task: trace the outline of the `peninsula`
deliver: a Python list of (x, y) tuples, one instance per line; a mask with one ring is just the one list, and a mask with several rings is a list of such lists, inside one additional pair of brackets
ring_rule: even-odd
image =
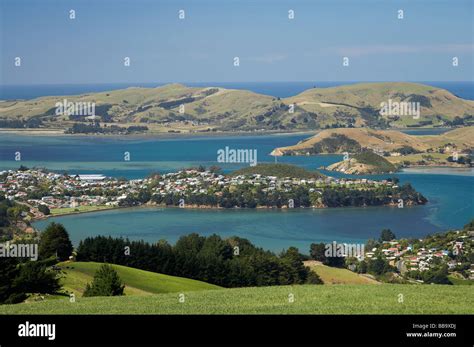
[(87, 212), (109, 208), (128, 207), (145, 205), (172, 206), (183, 208), (320, 208), (382, 206), (396, 206), (401, 207), (426, 203), (427, 199), (409, 184), (399, 185), (397, 178), (381, 180), (336, 178), (329, 177), (286, 164), (259, 164), (259, 165), (237, 171), (229, 175), (221, 174), (217, 168), (206, 170), (205, 168), (189, 169), (161, 175), (157, 174), (143, 179), (126, 180), (106, 177), (98, 175), (69, 175), (22, 167), (18, 170), (0, 171), (0, 193), (4, 198), (17, 204), (18, 221), (26, 223), (23, 229), (27, 227), (29, 221), (52, 215)]
[(133, 88), (67, 96), (49, 96), (28, 100), (0, 100), (0, 128), (4, 131), (25, 131), (47, 135), (60, 133), (75, 134), (149, 134), (261, 132), (287, 132), (310, 131), (332, 128), (399, 128), (468, 126), (474, 123), (474, 101), (459, 98), (446, 90), (422, 84), (388, 82), (384, 83), (361, 83), (328, 88), (312, 88), (292, 97), (282, 98), (255, 93), (250, 91), (215, 87), (190, 87), (180, 84), (170, 84), (153, 88)]
[(271, 154), (275, 156), (281, 156), (288, 155), (292, 156), (305, 155), (334, 154), (345, 154), (345, 160), (330, 166), (326, 169), (350, 173), (360, 174), (393, 172), (403, 167), (424, 166), (471, 167), (471, 154), (474, 147), (474, 126), (455, 129), (439, 135), (428, 135), (420, 136), (410, 135), (394, 130), (375, 130), (366, 128), (326, 129), (309, 138), (305, 139), (294, 145), (274, 149)]

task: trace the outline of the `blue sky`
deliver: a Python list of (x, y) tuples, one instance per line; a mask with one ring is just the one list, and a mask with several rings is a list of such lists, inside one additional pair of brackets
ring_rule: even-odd
[[(123, 82), (225, 82), (272, 81), (471, 81), (474, 75), (474, 0), (219, 0), (75, 0), (0, 0), (1, 20), (0, 80), (2, 84), (108, 83)], [(22, 57), (22, 67), (14, 67), (14, 57)], [(131, 57), (131, 67), (123, 66), (123, 57)], [(183, 21), (177, 17), (180, 9), (185, 10), (186, 17)], [(404, 10), (404, 20), (396, 19), (399, 8)], [(69, 9), (76, 10), (76, 20), (69, 19)], [(240, 67), (233, 67), (233, 57), (240, 57)], [(349, 67), (342, 67), (343, 56), (349, 57)], [(295, 11), (295, 18), (289, 21), (287, 12), (291, 9)], [(459, 66), (453, 68), (451, 59), (458, 56)]]

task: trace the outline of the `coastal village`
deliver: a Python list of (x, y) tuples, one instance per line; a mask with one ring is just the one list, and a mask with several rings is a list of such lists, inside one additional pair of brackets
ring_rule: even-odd
[(265, 176), (258, 174), (230, 176), (206, 170), (191, 169), (140, 179), (125, 180), (107, 177), (95, 174), (79, 175), (70, 175), (50, 172), (39, 169), (16, 170), (0, 171), (0, 190), (8, 199), (28, 204), (31, 208), (31, 212), (35, 218), (42, 217), (38, 209), (42, 205), (47, 207), (54, 214), (60, 214), (61, 210), (67, 211), (87, 207), (91, 210), (95, 207), (116, 207), (123, 206), (123, 202), (129, 197), (145, 190), (150, 191), (151, 195), (158, 195), (165, 196), (169, 194), (213, 194), (217, 196), (222, 195), (222, 190), (226, 187), (249, 185), (261, 188), (263, 192), (280, 191), (290, 193), (295, 187), (306, 186), (310, 193), (317, 193), (321, 194), (324, 189), (330, 187), (350, 187), (356, 189), (369, 189), (383, 186), (397, 188), (396, 184), (390, 180), (352, 179), (326, 177), (309, 179), (285, 178), (279, 178), (275, 176)]

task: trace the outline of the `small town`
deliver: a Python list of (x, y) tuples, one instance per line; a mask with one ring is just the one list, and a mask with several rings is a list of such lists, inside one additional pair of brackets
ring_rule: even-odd
[[(244, 187), (251, 186), (261, 190), (265, 194), (276, 192), (290, 194), (300, 187), (304, 187), (309, 194), (322, 195), (325, 190), (333, 188), (352, 189), (364, 191), (380, 188), (398, 189), (397, 184), (390, 180), (351, 179), (326, 177), (302, 179), (294, 178), (279, 178), (275, 176), (266, 176), (258, 174), (230, 176), (204, 169), (189, 169), (177, 172), (160, 175), (152, 175), (148, 178), (127, 180), (107, 177), (97, 174), (84, 174), (72, 175), (56, 173), (40, 169), (28, 169), (23, 167), (17, 170), (0, 171), (0, 190), (7, 199), (25, 204), (31, 208), (30, 212), (32, 219), (41, 218), (49, 214), (54, 215), (90, 211), (97, 209), (118, 207), (135, 206), (150, 202), (164, 202), (160, 199), (169, 195), (183, 197), (197, 195), (211, 195), (221, 199), (226, 189), (232, 190), (236, 187)], [(286, 207), (292, 207), (290, 202)]]

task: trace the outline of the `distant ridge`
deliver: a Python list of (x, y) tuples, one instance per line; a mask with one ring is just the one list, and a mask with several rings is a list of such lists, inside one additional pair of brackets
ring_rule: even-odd
[[(393, 82), (377, 83), (373, 82), (322, 88), (312, 88), (292, 97), (278, 98), (249, 91), (216, 87), (188, 87), (182, 84), (175, 83), (153, 88), (134, 87), (110, 91), (67, 96), (49, 96), (28, 100), (0, 101), (0, 128), (59, 129), (67, 130), (75, 124), (89, 125), (92, 119), (85, 119), (90, 115), (58, 113), (56, 103), (66, 100), (70, 103), (95, 103), (95, 121), (99, 121), (100, 126), (135, 126), (134, 131), (155, 133), (166, 132), (228, 132), (275, 131), (284, 132), (351, 127), (389, 128), (449, 126), (462, 126), (474, 123), (474, 101), (462, 99), (443, 89), (416, 83)], [(381, 115), (382, 103), (418, 103), (420, 107), (420, 117), (389, 115)], [(77, 126), (75, 131), (94, 132), (98, 129)]]

